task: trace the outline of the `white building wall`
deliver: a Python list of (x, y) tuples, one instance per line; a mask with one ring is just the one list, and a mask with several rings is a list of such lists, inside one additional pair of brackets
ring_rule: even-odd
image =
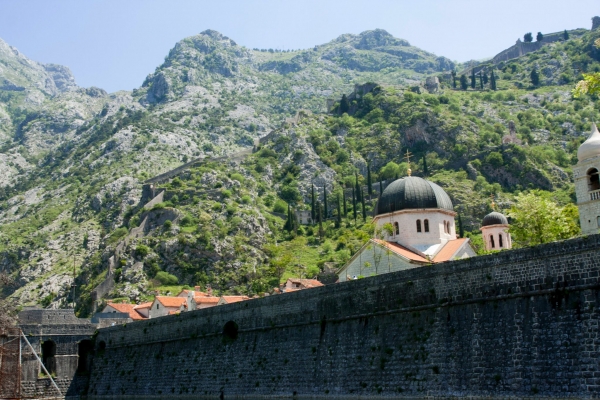
[(575, 185), (575, 189), (577, 200), (577, 204), (579, 211), (581, 229), (583, 234), (594, 234), (600, 232), (600, 194), (596, 191), (590, 191), (587, 173), (591, 168), (595, 168), (600, 172), (600, 156), (596, 156), (579, 162), (573, 169)]
[(338, 273), (338, 277), (340, 282), (352, 280), (354, 276), (359, 277), (359, 276), (368, 277), (390, 272), (394, 272), (398, 271), (423, 266), (420, 264), (412, 264), (407, 260), (399, 256), (390, 250), (380, 245), (370, 241), (359, 252), (350, 262), (347, 266)]
[[(512, 249), (512, 242), (509, 232), (508, 234), (509, 225), (495, 225), (485, 226), (481, 228), (482, 236), (484, 240), (485, 247), (486, 251), (495, 250)], [(500, 247), (500, 235), (502, 235), (502, 247)], [(491, 235), (494, 239), (494, 247), (492, 247)]]
[[(379, 216), (376, 217), (376, 227), (383, 227), (387, 222), (393, 225), (396, 221), (399, 226), (399, 234), (388, 235), (384, 231), (384, 240), (391, 241), (415, 247), (445, 243), (449, 240), (456, 240), (456, 231), (454, 218), (455, 213), (449, 211), (445, 212), (438, 209), (423, 209), (421, 210), (404, 210)], [(426, 218), (429, 222), (429, 232), (425, 232), (424, 222)], [(444, 232), (444, 222), (449, 223), (450, 227), (449, 233)], [(417, 220), (421, 220), (421, 232), (417, 232)]]

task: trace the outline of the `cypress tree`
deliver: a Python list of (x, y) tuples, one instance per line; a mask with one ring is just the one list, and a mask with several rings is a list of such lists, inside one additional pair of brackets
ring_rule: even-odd
[(463, 90), (467, 90), (468, 88), (468, 83), (466, 75), (461, 75), (460, 80), (461, 89)]
[[(366, 222), (366, 208), (365, 203), (364, 194), (365, 193), (361, 193), (361, 197), (362, 213), (363, 221)], [(361, 191), (362, 192), (362, 188)]]
[(379, 182), (380, 196), (382, 196), (383, 192), (383, 184), (381, 179)]
[(284, 228), (290, 232), (292, 231), (292, 220), (291, 215), (290, 206), (288, 203), (287, 216), (287, 220)]
[(488, 82), (488, 77), (487, 73), (484, 73), (483, 76), (483, 80), (484, 84), (487, 84)]
[(327, 219), (328, 215), (328, 205), (327, 198), (326, 183), (323, 190), (324, 196), (324, 209), (323, 213), (324, 215), (324, 219)]
[(457, 85), (456, 80), (456, 72), (454, 69), (451, 73), (452, 77), (452, 84), (454, 89), (456, 89)]
[(459, 212), (458, 216), (459, 230), (459, 237), (462, 238), (464, 237), (464, 231), (462, 221), (461, 215)]
[(541, 41), (544, 39), (544, 35), (540, 32), (538, 32), (536, 37), (536, 41), (540, 42)]
[(355, 174), (356, 184), (355, 182), (356, 192), (356, 200), (358, 201), (362, 200), (360, 198), (360, 188), (358, 178), (358, 174)]
[(423, 157), (423, 172), (425, 176), (428, 176), (428, 168), (426, 158), (426, 153)]
[(474, 89), (475, 89), (476, 85), (476, 78), (474, 68), (472, 69), (471, 78), (471, 88)]
[(341, 199), (339, 194), (338, 192), (337, 199), (337, 211), (336, 228), (340, 228), (342, 219), (341, 214)]
[(479, 74), (480, 82), (480, 88), (482, 91), (484, 87), (483, 78), (483, 73), (481, 73)]
[(340, 109), (340, 114), (347, 113), (349, 109), (349, 102), (345, 94), (344, 94), (340, 102), (340, 106), (339, 111)]
[(370, 169), (370, 164), (368, 164), (367, 167), (367, 183), (368, 195), (371, 196), (372, 194), (372, 181)]
[(353, 214), (355, 223), (356, 225), (357, 214), (356, 205), (356, 201), (355, 190), (353, 187), (352, 192), (352, 198), (353, 210)]
[(490, 80), (491, 89), (495, 91), (497, 88), (496, 83), (496, 79), (494, 73), (494, 72), (492, 69)]
[(319, 234), (320, 240), (322, 240), (323, 234), (322, 216), (321, 203), (319, 202), (317, 202), (317, 213), (319, 228)]
[(311, 218), (313, 225), (316, 218), (315, 211), (315, 202), (314, 187), (314, 183), (311, 188)]
[(539, 72), (538, 74), (537, 70), (535, 66), (531, 72), (530, 76), (532, 84), (535, 86), (539, 85), (540, 81), (539, 76)]
[(346, 199), (345, 192), (346, 191), (342, 190), (343, 200), (343, 206), (344, 218), (347, 218), (348, 211), (347, 210), (347, 203)]
[(563, 35), (564, 40), (568, 40), (569, 38), (569, 34), (565, 28)]

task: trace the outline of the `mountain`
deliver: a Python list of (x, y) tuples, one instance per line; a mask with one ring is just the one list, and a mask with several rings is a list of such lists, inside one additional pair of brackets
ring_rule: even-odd
[[(212, 30), (179, 41), (137, 90), (108, 94), (99, 88), (79, 88), (65, 67), (43, 65), (29, 60), (1, 41), (0, 46), (0, 77), (6, 89), (0, 90), (0, 114), (3, 137), (0, 166), (0, 270), (8, 271), (20, 285), (12, 295), (22, 303), (61, 307), (73, 301), (72, 277), (75, 263), (75, 294), (80, 314), (92, 311), (91, 293), (102, 281), (111, 283), (108, 297), (143, 301), (155, 290), (177, 290), (155, 279), (161, 271), (172, 275), (183, 285), (210, 284), (220, 292), (255, 294), (270, 290), (286, 274), (312, 276), (324, 270), (325, 263), (343, 263), (372, 233), (371, 225), (346, 219), (339, 230), (327, 222), (322, 241), (313, 227), (304, 227), (292, 234), (284, 230), (288, 202), (298, 209), (308, 207), (312, 183), (320, 190), (327, 184), (330, 197), (352, 183), (355, 171), (363, 182), (370, 164), (374, 178), (387, 176), (386, 166), (403, 173), (402, 155), (408, 148), (416, 157), (411, 165), (416, 174), (424, 174), (423, 157), (427, 160), (430, 178), (447, 189), (464, 218), (467, 230), (476, 232), (478, 220), (487, 210), (487, 195), (495, 193), (506, 207), (517, 191), (535, 187), (553, 192), (561, 203), (569, 202), (573, 193), (569, 175), (574, 153), (596, 113), (594, 99), (572, 100), (564, 81), (548, 81), (553, 86), (533, 87), (526, 84), (526, 73), (511, 72), (513, 64), (525, 71), (537, 60), (540, 70), (554, 61), (540, 52), (564, 52), (565, 63), (581, 62), (583, 55), (591, 59), (579, 71), (597, 68), (598, 62), (585, 46), (598, 33), (551, 45), (498, 68), (500, 91), (451, 91), (448, 71), (456, 66), (451, 61), (426, 52), (379, 29), (341, 37), (312, 49), (288, 52), (251, 50)], [(214, 158), (183, 169), (174, 180), (155, 180), (154, 193), (143, 192), (142, 184), (148, 179), (203, 156)], [(348, 114), (326, 114), (326, 99), (340, 100), (345, 93), (351, 101)], [(518, 139), (528, 145), (501, 145), (510, 120), (515, 120)], [(431, 95), (420, 86), (427, 76), (439, 76), (442, 85)], [(250, 148), (258, 137), (266, 137), (259, 152), (249, 155), (241, 150)], [(166, 190), (163, 200), (143, 209), (159, 187)], [(352, 94), (356, 84), (375, 82), (368, 93)]]

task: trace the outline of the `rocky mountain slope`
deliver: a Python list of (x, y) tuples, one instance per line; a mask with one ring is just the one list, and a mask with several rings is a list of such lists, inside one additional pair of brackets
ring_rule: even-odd
[[(453, 62), (418, 49), (380, 29), (341, 37), (308, 50), (289, 52), (249, 50), (213, 30), (179, 41), (158, 68), (134, 91), (108, 94), (98, 88), (79, 88), (66, 68), (35, 63), (0, 41), (0, 130), (4, 136), (0, 158), (0, 269), (11, 273), (21, 286), (13, 295), (24, 304), (38, 303), (55, 308), (73, 302), (73, 270), (78, 308), (84, 314), (92, 309), (90, 292), (106, 278), (112, 256), (114, 287), (108, 296), (139, 300), (156, 290), (158, 271), (175, 276), (181, 284), (212, 284), (218, 291), (254, 294), (269, 290), (285, 274), (311, 276), (325, 269), (325, 263), (342, 263), (372, 232), (370, 225), (346, 220), (341, 230), (327, 224), (324, 238), (315, 239), (319, 232), (307, 227), (291, 234), (283, 229), (287, 203), (306, 209), (311, 185), (338, 193), (351, 182), (356, 171), (364, 181), (368, 163), (376, 179), (391, 160), (402, 165), (401, 153), (408, 149), (417, 156), (417, 164), (426, 158), (432, 178), (448, 187), (471, 230), (486, 207), (484, 198), (493, 192), (509, 201), (514, 191), (534, 187), (556, 191), (564, 202), (572, 193), (568, 176), (574, 150), (597, 113), (592, 100), (571, 101), (568, 86), (530, 88), (517, 85), (520, 75), (501, 75), (498, 92), (485, 90), (460, 93), (450, 90), (447, 71), (454, 68)], [(169, 195), (150, 210), (142, 208), (142, 181), (202, 156), (227, 156), (252, 146), (256, 138), (272, 133), (261, 151), (247, 158), (201, 164), (163, 185)], [(325, 100), (350, 93), (356, 83), (376, 82), (382, 87), (353, 104), (353, 115), (325, 115)], [(429, 75), (441, 75), (442, 85), (435, 94), (416, 94), (402, 89), (419, 85)], [(510, 119), (517, 121), (518, 136), (529, 146), (500, 146)], [(573, 53), (588, 54), (584, 43), (550, 45), (547, 51), (556, 51), (555, 46), (573, 46)], [(514, 62), (525, 70), (536, 52)], [(597, 67), (594, 53), (585, 68)], [(143, 235), (130, 235), (143, 222)], [(498, 153), (500, 158), (487, 159), (490, 153)]]

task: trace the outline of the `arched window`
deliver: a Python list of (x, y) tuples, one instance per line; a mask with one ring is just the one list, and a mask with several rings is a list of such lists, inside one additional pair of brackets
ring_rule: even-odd
[(54, 341), (50, 340), (42, 342), (42, 362), (49, 373), (52, 374), (56, 373), (56, 364), (55, 360), (56, 350), (56, 345)]
[(502, 234), (499, 234), (499, 248), (502, 248), (503, 246), (503, 238)]
[(600, 176), (597, 169), (596, 168), (592, 168), (587, 172), (588, 180), (588, 190), (590, 191), (599, 190), (600, 188)]
[(495, 248), (495, 244), (493, 235), (490, 235), (490, 242), (491, 248)]
[(424, 222), (424, 230), (425, 232), (429, 232), (429, 223), (428, 219), (425, 219)]
[(394, 223), (395, 233), (397, 235), (399, 235), (399, 223), (397, 222)]
[(91, 340), (82, 340), (78, 345), (78, 359), (77, 372), (81, 373), (85, 373), (89, 371), (90, 363), (91, 359), (89, 358), (93, 351), (93, 345)]
[(416, 223), (417, 232), (419, 233), (422, 232), (421, 224), (421, 220), (417, 220)]

